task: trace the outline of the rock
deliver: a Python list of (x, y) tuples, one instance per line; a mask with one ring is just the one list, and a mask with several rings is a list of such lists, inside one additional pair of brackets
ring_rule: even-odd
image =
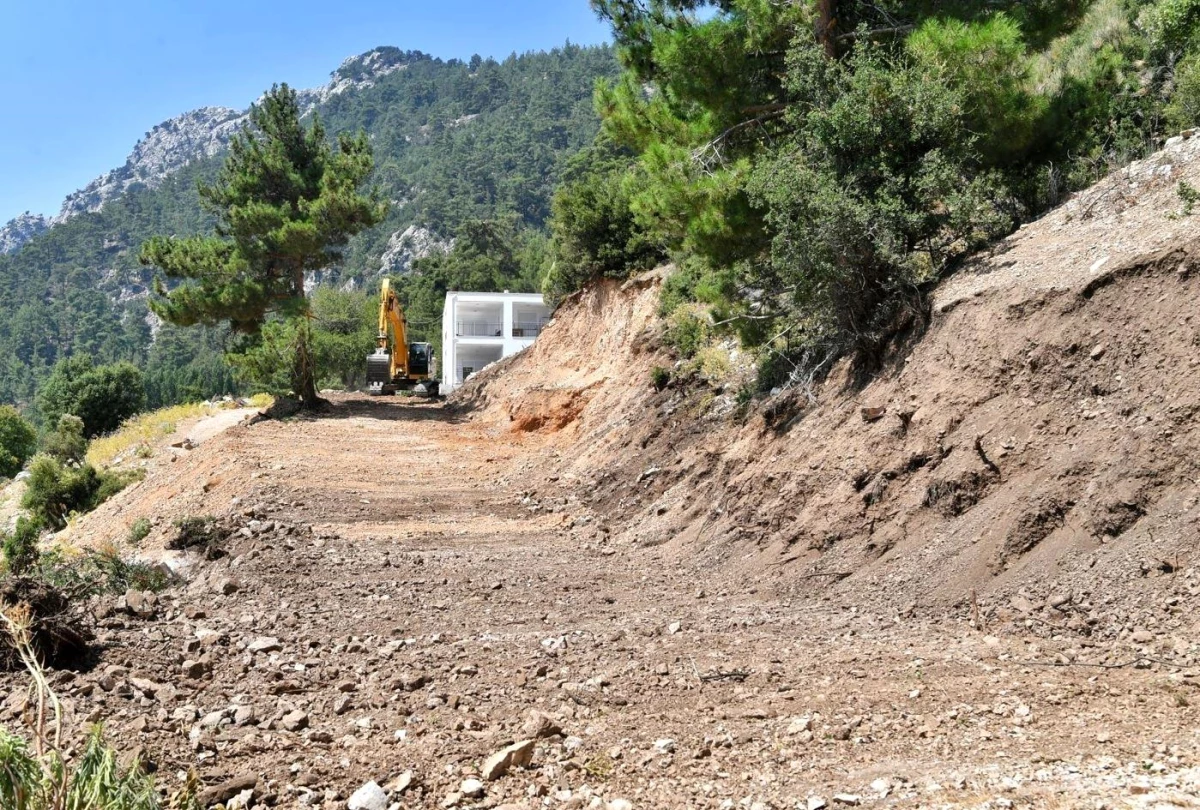
[[(491, 781), (499, 778), (507, 773), (513, 767), (526, 767), (530, 764), (534, 750), (534, 741), (530, 739), (515, 743), (491, 755), (484, 763), (481, 770), (481, 775), (484, 780)], [(471, 795), (464, 790), (464, 794)]]
[(1130, 637), (1131, 641), (1137, 644), (1146, 644), (1154, 641), (1154, 634), (1144, 629), (1140, 629), (1133, 632)]
[(258, 777), (254, 774), (243, 774), (201, 791), (198, 796), (200, 806), (207, 808), (215, 804), (224, 803), (248, 790), (252, 791), (257, 787)]
[(833, 797), (833, 801), (839, 804), (851, 806), (858, 806), (861, 802), (861, 797), (856, 794), (844, 794), (835, 794)]
[(34, 215), (27, 211), (9, 222), (0, 229), (0, 254), (14, 253), (26, 242), (46, 231), (50, 225), (49, 221), (41, 215)]
[(628, 800), (621, 798), (611, 800), (607, 803), (606, 810), (633, 810), (633, 804)]
[(676, 744), (675, 740), (668, 738), (664, 738), (656, 741), (653, 745), (655, 752), (662, 754), (667, 754), (672, 752), (675, 750)]
[(240, 588), (239, 583), (232, 579), (228, 578), (224, 578), (217, 581), (214, 587), (216, 592), (226, 596), (236, 593)]
[(389, 805), (387, 795), (381, 787), (374, 781), (369, 781), (356, 790), (347, 803), (348, 810), (387, 810)]
[(233, 721), (236, 726), (243, 726), (252, 724), (256, 722), (256, 714), (252, 706), (239, 706), (234, 710)]
[(877, 421), (882, 418), (887, 412), (887, 406), (879, 406), (875, 407), (861, 407), (861, 415), (864, 422), (872, 422)]
[(295, 710), (284, 715), (280, 720), (281, 727), (285, 730), (293, 732), (300, 731), (308, 727), (309, 723), (309, 718), (308, 714), (300, 710)]
[(120, 600), (126, 612), (141, 618), (151, 618), (157, 613), (158, 605), (158, 596), (151, 591), (143, 591), (129, 590)]
[(669, 624), (667, 628), (668, 634), (674, 635), (680, 631), (682, 626), (680, 622), (676, 621)]
[(251, 642), (247, 646), (247, 650), (252, 653), (268, 653), (282, 651), (282, 646), (277, 638), (269, 637), (261, 637)]
[(459, 792), (464, 796), (470, 798), (478, 798), (482, 796), (484, 792), (484, 783), (478, 779), (473, 778), (469, 778), (462, 781), (460, 785)]
[(822, 810), (828, 806), (826, 801), (822, 798), (818, 796), (812, 796), (808, 798), (806, 805), (807, 810)]
[(521, 730), (521, 737), (529, 739), (543, 739), (555, 736), (559, 736), (563, 733), (561, 728), (551, 715), (536, 709), (531, 709)]
[(132, 676), (129, 680), (130, 685), (136, 690), (147, 696), (152, 697), (158, 694), (164, 688), (160, 685), (147, 679)]
[(414, 782), (414, 772), (411, 770), (406, 770), (397, 777), (386, 784), (385, 787), (390, 793), (402, 794), (410, 788)]
[(422, 674), (416, 673), (406, 673), (397, 680), (396, 685), (400, 690), (409, 692), (418, 690), (429, 683), (428, 677)]
[(1089, 354), (1090, 359), (1095, 360), (1101, 359), (1107, 351), (1107, 346), (1104, 344), (1099, 344), (1093, 348)]
[(790, 736), (794, 736), (803, 732), (807, 732), (812, 730), (813, 726), (811, 717), (804, 716), (793, 718), (789, 724), (786, 733)]
[(195, 680), (199, 680), (212, 672), (211, 662), (206, 661), (202, 658), (198, 660), (185, 660), (181, 668), (185, 677)]

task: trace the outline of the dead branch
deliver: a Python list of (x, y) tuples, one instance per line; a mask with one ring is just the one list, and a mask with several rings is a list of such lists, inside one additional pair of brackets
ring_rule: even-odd
[(975, 450), (986, 467), (999, 477), (1002, 474), (1000, 469), (987, 455), (982, 444), (985, 433), (976, 436), (974, 443)]

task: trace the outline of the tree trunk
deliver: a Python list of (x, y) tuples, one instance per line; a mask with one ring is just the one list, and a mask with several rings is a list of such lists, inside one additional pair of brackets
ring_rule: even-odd
[(836, 33), (836, 0), (817, 0), (816, 7), (815, 35), (818, 42), (822, 45), (825, 55), (831, 59), (838, 59), (838, 51)]
[(300, 400), (301, 406), (307, 410), (316, 410), (326, 402), (318, 396), (315, 384), (315, 358), (312, 351), (311, 325), (307, 317), (302, 316), (296, 332), (295, 354), (292, 381), (293, 390)]

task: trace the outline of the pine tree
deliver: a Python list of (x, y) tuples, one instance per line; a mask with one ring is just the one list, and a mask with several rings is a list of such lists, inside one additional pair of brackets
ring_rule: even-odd
[(182, 326), (228, 322), (235, 331), (256, 335), (271, 317), (296, 320), (292, 388), (306, 408), (318, 406), (305, 275), (335, 265), (351, 236), (380, 222), (387, 211), (374, 191), (364, 195), (360, 189), (373, 170), (372, 152), (365, 134), (340, 137), (336, 151), (329, 143), (319, 118), (304, 126), (296, 93), (286, 85), (273, 87), (251, 111), (249, 125), (233, 139), (227, 159), (214, 183), (199, 185), (200, 201), (217, 218), (213, 235), (187, 238), (156, 236), (141, 246), (140, 261), (184, 282), (170, 291), (159, 277), (151, 307), (163, 320)]

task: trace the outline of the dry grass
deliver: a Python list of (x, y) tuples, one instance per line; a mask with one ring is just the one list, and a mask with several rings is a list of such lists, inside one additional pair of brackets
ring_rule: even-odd
[(159, 441), (175, 432), (178, 422), (211, 414), (215, 407), (205, 402), (173, 406), (137, 415), (126, 422), (122, 427), (112, 434), (94, 439), (89, 446), (86, 459), (96, 467), (108, 466), (119, 456), (133, 448), (144, 448), (148, 454)]

